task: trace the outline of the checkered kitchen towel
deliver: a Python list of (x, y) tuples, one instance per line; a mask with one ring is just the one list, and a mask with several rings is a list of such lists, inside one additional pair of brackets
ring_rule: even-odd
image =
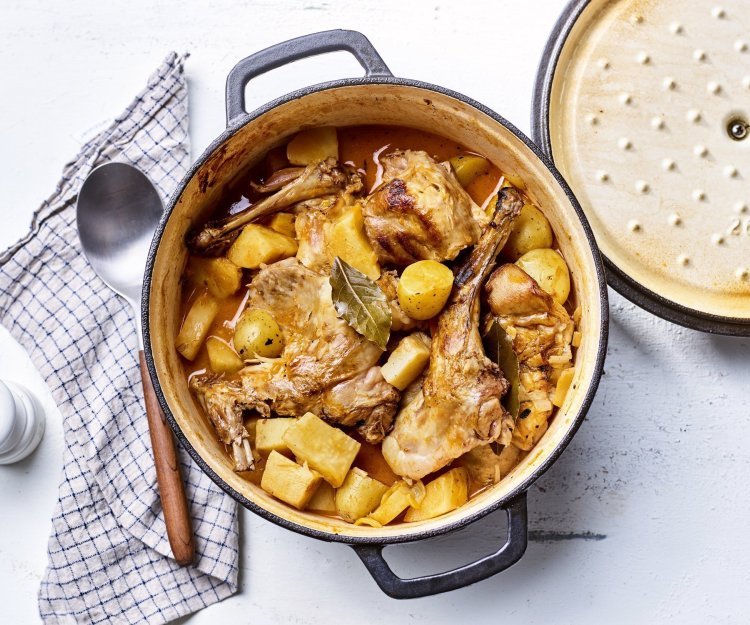
[(63, 473), (48, 546), (49, 562), (39, 593), (40, 614), (46, 624), (112, 623), (133, 625), (164, 623), (227, 597), (237, 591), (238, 539), (236, 507), (180, 448), (183, 475), (191, 507), (197, 556), (194, 566), (182, 568), (172, 560), (157, 488), (137, 361), (136, 331), (130, 308), (98, 279), (82, 254), (75, 229), (75, 206), (79, 187), (94, 166), (112, 160), (128, 161), (147, 173), (166, 202), (189, 163), (187, 87), (183, 72), (184, 57), (171, 53), (130, 106), (108, 128), (86, 144), (76, 158), (66, 166), (57, 190), (36, 212), (30, 234), (0, 256), (0, 320), (25, 349), (48, 384), (63, 416), (65, 445)]

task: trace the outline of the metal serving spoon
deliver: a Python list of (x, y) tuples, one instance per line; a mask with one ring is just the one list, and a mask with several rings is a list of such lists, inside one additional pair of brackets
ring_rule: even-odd
[(174, 558), (179, 564), (186, 565), (192, 562), (194, 555), (193, 534), (173, 436), (158, 403), (145, 363), (141, 330), (141, 290), (147, 255), (154, 232), (163, 212), (162, 202), (151, 181), (135, 167), (125, 163), (112, 162), (94, 168), (83, 183), (77, 200), (77, 227), (83, 250), (94, 270), (109, 287), (132, 305), (136, 320), (141, 376), (159, 489), (170, 544)]

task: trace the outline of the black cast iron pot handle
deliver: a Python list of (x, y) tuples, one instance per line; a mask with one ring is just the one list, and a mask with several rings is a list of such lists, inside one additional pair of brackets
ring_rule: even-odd
[(348, 30), (329, 30), (303, 36), (283, 42), (260, 51), (242, 60), (232, 69), (227, 78), (226, 91), (226, 108), (228, 125), (245, 113), (245, 86), (253, 78), (291, 62), (325, 53), (337, 51), (347, 51), (353, 55), (365, 71), (365, 76), (392, 76), (388, 67), (368, 39), (360, 32)]
[(458, 589), (483, 580), (508, 568), (517, 562), (523, 555), (527, 546), (527, 518), (526, 493), (522, 493), (505, 508), (508, 521), (506, 542), (495, 552), (476, 561), (443, 573), (405, 579), (398, 577), (389, 566), (382, 555), (384, 544), (355, 544), (351, 545), (381, 589), (389, 596), (399, 599), (417, 598)]

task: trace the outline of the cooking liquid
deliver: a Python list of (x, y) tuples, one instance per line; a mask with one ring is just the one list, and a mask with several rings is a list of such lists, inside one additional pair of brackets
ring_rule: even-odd
[[(397, 149), (424, 150), (440, 163), (458, 155), (473, 153), (459, 144), (439, 136), (419, 130), (394, 126), (353, 126), (338, 128), (339, 161), (352, 163), (364, 172), (366, 191), (370, 192), (378, 179), (377, 156)], [(276, 148), (268, 152), (264, 161), (250, 171), (245, 179), (228, 191), (215, 213), (217, 219), (247, 206), (254, 197), (249, 182), (263, 179), (279, 168), (287, 166), (284, 148)], [(364, 470), (373, 478), (390, 485), (399, 479), (390, 468), (383, 457), (379, 445), (368, 444), (355, 434), (349, 433), (363, 445), (353, 465)], [(231, 343), (233, 332), (232, 320), (236, 319), (248, 289), (243, 287), (237, 293), (220, 302), (220, 309), (208, 334)], [(465, 189), (478, 205), (483, 206), (492, 195), (496, 194), (503, 173), (491, 163), (486, 172), (477, 176)], [(209, 368), (208, 355), (204, 344), (192, 362), (183, 359), (185, 376)], [(201, 291), (184, 280), (181, 308), (184, 316), (193, 300)], [(265, 457), (261, 457), (253, 471), (243, 473), (243, 477), (259, 486), (265, 464)], [(483, 484), (469, 483), (469, 495), (473, 496), (487, 487)], [(425, 483), (434, 477), (460, 464), (460, 459), (424, 479)], [(254, 436), (253, 416), (246, 421), (250, 432)], [(245, 284), (249, 284), (253, 272), (245, 270)]]

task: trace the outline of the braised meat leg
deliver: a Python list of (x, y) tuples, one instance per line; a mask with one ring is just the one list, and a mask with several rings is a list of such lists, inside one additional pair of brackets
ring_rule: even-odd
[[(352, 193), (356, 193), (362, 190), (362, 181), (360, 175), (349, 166), (339, 166), (335, 159), (329, 158), (323, 161), (309, 165), (303, 170), (283, 170), (279, 173), (278, 180), (270, 180), (270, 185), (258, 188), (262, 190), (278, 190), (242, 211), (218, 221), (210, 222), (188, 239), (188, 246), (192, 252), (205, 255), (217, 255), (223, 253), (237, 235), (240, 228), (261, 218), (303, 201), (334, 194), (345, 189)], [(279, 188), (281, 181), (285, 184)]]
[(512, 441), (513, 419), (500, 403), (508, 385), (499, 366), (486, 358), (479, 330), (479, 294), (485, 278), (494, 265), (495, 257), (506, 241), (523, 204), (521, 196), (514, 189), (506, 188), (501, 191), (494, 218), (484, 231), (479, 242), (457, 273), (451, 298), (439, 318), (432, 339), (430, 364), (420, 393), (397, 414), (394, 430), (383, 440), (382, 451), (385, 459), (396, 474), (413, 479), (419, 479), (445, 466), (455, 459), (479, 445), (495, 441), (505, 445)]
[(519, 415), (513, 435), (513, 444), (523, 450), (530, 450), (546, 431), (553, 406), (549, 398), (555, 387), (552, 376), (563, 367), (567, 367), (572, 359), (571, 344), (574, 328), (574, 324), (566, 310), (538, 285), (535, 280), (514, 264), (505, 264), (496, 269), (487, 280), (485, 289), (490, 310), (511, 341), (519, 362), (520, 398)]

